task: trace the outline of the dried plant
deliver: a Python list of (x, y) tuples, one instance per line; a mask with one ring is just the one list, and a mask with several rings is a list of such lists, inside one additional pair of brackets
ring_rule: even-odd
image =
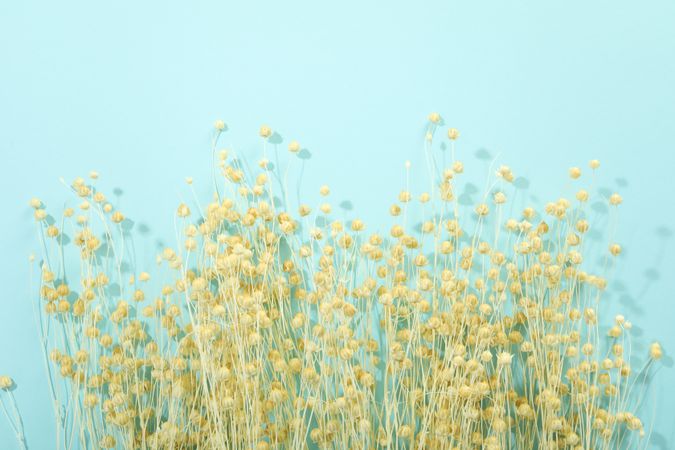
[[(506, 207), (515, 176), (507, 166), (498, 167), (485, 192), (484, 201), (470, 210), (460, 204), (456, 193), (465, 167), (454, 157), (458, 130), (447, 131), (452, 160), (448, 168), (439, 167), (431, 144), (441, 127), (440, 115), (431, 114), (425, 142), (431, 189), (414, 200), (406, 185), (390, 210), (392, 225), (386, 234), (370, 234), (359, 218), (346, 223), (331, 219), (331, 204), (301, 205), (295, 213), (275, 196), (285, 193), (285, 176), (262, 159), (259, 174), (250, 173), (226, 151), (215, 151), (225, 123), (214, 124), (214, 199), (204, 206), (180, 204), (176, 210), (177, 248), (165, 248), (158, 257), (162, 283), (153, 294), (149, 273), (133, 267), (125, 216), (97, 189), (97, 173), (68, 185), (80, 203), (52, 218), (40, 200), (31, 201), (45, 253), (39, 261), (39, 325), (57, 423), (57, 448), (200, 449), (336, 448), (495, 449), (593, 449), (646, 448), (650, 431), (636, 415), (647, 374), (663, 353), (658, 343), (652, 343), (646, 364), (638, 371), (630, 367), (630, 321), (618, 315), (607, 335), (599, 329), (599, 301), (607, 283), (604, 274), (585, 271), (584, 257), (604, 257), (606, 271), (622, 248), (613, 242), (602, 255), (587, 252), (589, 190), (579, 189), (575, 199), (557, 199), (538, 210), (530, 206), (513, 218)], [(264, 125), (259, 132), (265, 152), (273, 131)], [(622, 199), (615, 193), (605, 200), (614, 214)], [(568, 175), (581, 184), (581, 169), (572, 167)], [(287, 148), (293, 154), (302, 150), (295, 140)], [(324, 185), (319, 192), (327, 198), (330, 190)], [(589, 170), (595, 172), (600, 162), (593, 160)]]

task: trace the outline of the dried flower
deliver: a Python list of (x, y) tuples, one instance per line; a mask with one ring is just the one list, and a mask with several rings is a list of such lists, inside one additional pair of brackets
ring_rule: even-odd
[(441, 119), (441, 118), (440, 114), (436, 112), (433, 112), (429, 114), (428, 119), (431, 123), (438, 124), (440, 123)]
[(265, 125), (263, 125), (260, 127), (259, 134), (260, 136), (265, 139), (269, 138), (272, 134), (272, 130), (269, 126)]
[(622, 197), (619, 194), (615, 193), (610, 196), (609, 201), (610, 204), (615, 206), (621, 204), (623, 200), (622, 201)]
[(499, 366), (510, 366), (512, 361), (512, 354), (511, 354), (507, 352), (500, 352), (497, 357), (497, 361)]
[(288, 147), (289, 152), (293, 153), (297, 153), (299, 152), (301, 148), (300, 144), (296, 141), (291, 141)]
[(13, 387), (14, 383), (11, 377), (4, 375), (0, 377), (0, 389), (7, 390)]
[(650, 345), (649, 350), (649, 356), (654, 360), (660, 360), (663, 354), (661, 346), (659, 342), (654, 342)]

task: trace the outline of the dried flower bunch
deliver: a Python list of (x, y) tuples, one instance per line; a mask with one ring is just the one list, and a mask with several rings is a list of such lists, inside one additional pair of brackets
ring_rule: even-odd
[[(390, 210), (392, 227), (383, 234), (369, 233), (361, 220), (333, 221), (330, 202), (291, 210), (276, 198), (274, 179), (283, 180), (264, 159), (257, 174), (250, 173), (225, 151), (216, 152), (218, 137), (226, 128), (222, 121), (215, 122), (214, 155), (217, 159), (213, 201), (204, 206), (180, 204), (175, 214), (180, 243), (158, 255), (165, 282), (152, 293), (149, 273), (132, 267), (126, 242), (125, 217), (96, 186), (96, 172), (69, 185), (80, 204), (52, 218), (40, 200), (31, 201), (45, 253), (39, 264), (40, 325), (57, 419), (57, 447), (146, 449), (397, 448), (434, 449), (609, 449), (646, 447), (650, 429), (635, 415), (648, 372), (663, 353), (658, 343), (652, 344), (644, 368), (634, 371), (630, 356), (630, 321), (618, 315), (608, 333), (599, 331), (599, 301), (608, 281), (602, 275), (584, 270), (590, 192), (580, 188), (575, 198), (554, 200), (539, 210), (529, 207), (514, 216), (506, 206), (515, 174), (505, 165), (496, 170), (482, 202), (469, 211), (459, 203), (457, 191), (465, 167), (454, 158), (457, 129), (446, 132), (453, 157), (449, 167), (438, 170), (431, 143), (442, 124), (439, 114), (430, 114), (425, 146), (432, 188), (416, 197), (405, 187)], [(412, 226), (409, 208), (415, 204), (423, 211), (419, 228)], [(622, 248), (613, 243), (605, 252), (607, 267)], [(264, 125), (259, 134), (266, 149), (273, 131)], [(615, 193), (603, 200), (614, 210), (623, 200)], [(302, 149), (295, 140), (287, 147), (292, 157)], [(74, 250), (78, 254), (75, 267), (65, 255)], [(569, 177), (580, 180), (581, 169), (572, 168)], [(319, 192), (327, 198), (331, 190), (324, 185)]]

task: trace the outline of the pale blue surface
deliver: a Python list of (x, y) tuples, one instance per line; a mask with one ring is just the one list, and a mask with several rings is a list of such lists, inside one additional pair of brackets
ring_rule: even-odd
[[(338, 200), (349, 199), (367, 222), (382, 214), (400, 185), (403, 161), (408, 158), (421, 176), (423, 161), (420, 145), (427, 113), (436, 110), (462, 132), (458, 151), (472, 156), (480, 147), (499, 154), (517, 173), (527, 177), (542, 201), (567, 185), (566, 168), (600, 158), (603, 184), (624, 194), (619, 237), (627, 250), (615, 275), (626, 289), (610, 288), (608, 299), (637, 325), (641, 340), (661, 339), (668, 355), (675, 351), (674, 313), (673, 198), (675, 191), (675, 2), (667, 1), (464, 2), (396, 3), (339, 2), (329, 6), (313, 2), (249, 2), (247, 7), (217, 2), (42, 2), (17, 0), (0, 3), (0, 152), (2, 156), (0, 244), (1, 255), (0, 372), (15, 376), (31, 450), (51, 449), (53, 445), (52, 418), (28, 295), (28, 253), (37, 250), (27, 199), (37, 194), (52, 206), (67, 197), (57, 177), (70, 179), (96, 168), (102, 173), (104, 187), (123, 187), (122, 208), (132, 218), (152, 225), (151, 236), (171, 242), (171, 217), (186, 174), (194, 177), (201, 193), (209, 186), (209, 142), (213, 120), (222, 116), (231, 129), (223, 139), (251, 157), (258, 155), (256, 132), (260, 123), (268, 123), (285, 137), (300, 140), (311, 152), (302, 186), (312, 199), (319, 183), (329, 183)], [(667, 358), (653, 389), (659, 399), (653, 448), (674, 448), (675, 384), (671, 358)], [(0, 420), (0, 450), (14, 446), (7, 424)], [(466, 155), (467, 170), (484, 173), (485, 164)]]

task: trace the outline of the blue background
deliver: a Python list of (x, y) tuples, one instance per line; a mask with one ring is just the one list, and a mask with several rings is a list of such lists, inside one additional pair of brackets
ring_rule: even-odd
[[(312, 153), (302, 177), (302, 193), (313, 199), (320, 184), (329, 183), (337, 201), (349, 200), (363, 219), (376, 226), (401, 186), (404, 160), (412, 161), (412, 179), (424, 179), (421, 145), (428, 112), (439, 111), (447, 124), (462, 130), (457, 152), (469, 171), (483, 175), (487, 166), (485, 154), (496, 155), (526, 179), (540, 200), (556, 197), (570, 187), (566, 169), (597, 157), (603, 164), (600, 173), (604, 189), (623, 193), (618, 241), (626, 247), (606, 300), (635, 323), (638, 341), (662, 340), (667, 355), (675, 348), (673, 282), (673, 245), (675, 177), (675, 1), (606, 1), (338, 2), (106, 2), (40, 2), (31, 0), (0, 2), (0, 204), (3, 210), (0, 225), (0, 372), (11, 374), (18, 383), (17, 393), (31, 449), (53, 449), (53, 424), (28, 289), (28, 254), (38, 250), (28, 199), (35, 194), (57, 210), (68, 194), (57, 178), (70, 180), (93, 169), (100, 171), (104, 188), (122, 188), (118, 200), (127, 215), (150, 227), (138, 251), (151, 263), (157, 239), (172, 243), (172, 215), (179, 198), (186, 195), (184, 176), (193, 176), (199, 193), (209, 192), (211, 124), (222, 117), (230, 129), (221, 141), (249, 159), (261, 156), (257, 128), (267, 122), (286, 139), (297, 139)], [(675, 388), (671, 357), (666, 356), (650, 397), (658, 397), (653, 448), (673, 448)], [(14, 448), (8, 425), (0, 421), (0, 448)]]

